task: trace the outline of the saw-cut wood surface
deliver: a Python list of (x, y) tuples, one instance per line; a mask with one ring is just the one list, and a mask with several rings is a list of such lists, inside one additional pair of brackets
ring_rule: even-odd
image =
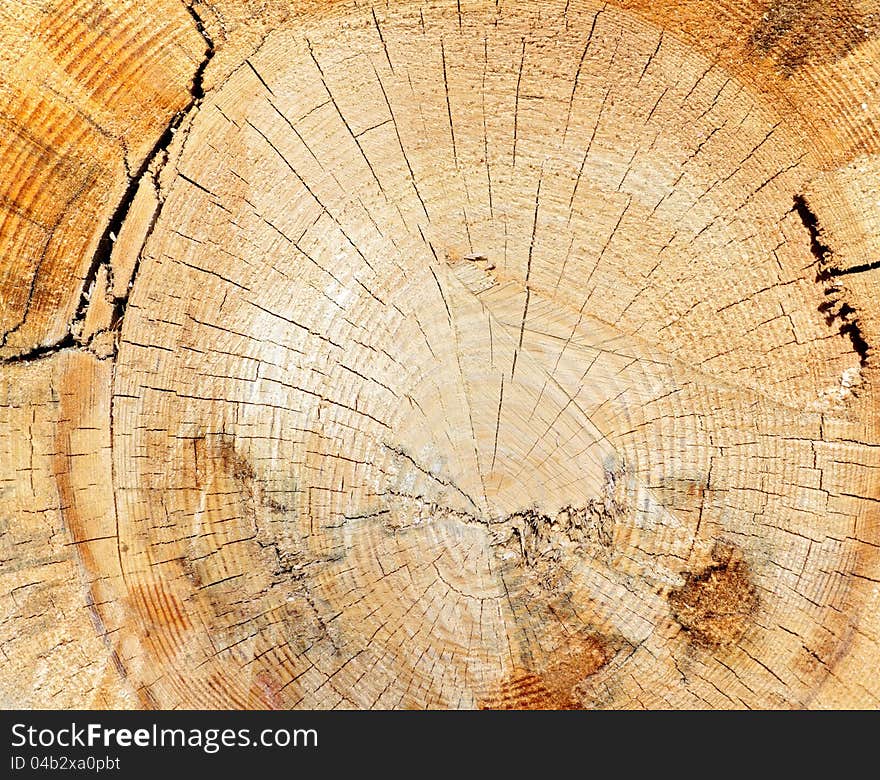
[(310, 2), (54, 0), (34, 5), (2, 2), (0, 196), (0, 703), (8, 707), (281, 708), (748, 708), (877, 707), (880, 702), (880, 436), (875, 345), (880, 337), (880, 3), (767, 1)]

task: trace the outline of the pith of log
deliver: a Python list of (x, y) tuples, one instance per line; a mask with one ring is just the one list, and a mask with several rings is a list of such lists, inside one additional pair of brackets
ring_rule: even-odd
[(790, 0), (706, 2), (282, 2), (149, 0), (136, 8), (119, 0), (0, 5), (0, 603), (0, 703), (8, 707), (295, 708), (876, 707), (880, 702), (880, 458), (876, 360), (880, 255), (880, 4)]

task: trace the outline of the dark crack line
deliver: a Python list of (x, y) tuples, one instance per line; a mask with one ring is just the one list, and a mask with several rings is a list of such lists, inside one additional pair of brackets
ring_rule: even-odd
[[(53, 344), (36, 346), (19, 354), (0, 360), (0, 365), (31, 362), (66, 349), (73, 349), (88, 346), (75, 336), (76, 325), (84, 321), (92, 294), (104, 294), (104, 291), (93, 290), (101, 265), (109, 266), (115, 238), (119, 233), (141, 183), (155, 161), (164, 157), (153, 174), (154, 180), (167, 161), (167, 152), (176, 131), (187, 117), (201, 102), (205, 95), (203, 84), (204, 71), (215, 54), (214, 43), (204, 26), (203, 21), (193, 6), (185, 5), (186, 10), (193, 20), (195, 27), (206, 43), (203, 59), (194, 72), (190, 88), (191, 100), (182, 110), (176, 113), (134, 174), (127, 173), (128, 183), (121, 199), (110, 217), (94, 252), (84, 279), (77, 308), (65, 335)], [(110, 322), (110, 328), (118, 328), (125, 313), (129, 294), (115, 300)], [(131, 282), (136, 278), (140, 263), (140, 255), (136, 260), (132, 273)]]
[(844, 269), (830, 268), (828, 270), (829, 275), (833, 277), (851, 274), (861, 273), (880, 268), (880, 260), (849, 267)]
[[(818, 267), (815, 282), (823, 283), (844, 274), (855, 273), (880, 268), (880, 260), (843, 270), (832, 266), (833, 249), (824, 242), (817, 215), (811, 209), (805, 196), (796, 193), (793, 198), (794, 204), (792, 209), (798, 216), (808, 232), (810, 240), (810, 250)], [(840, 335), (849, 339), (862, 367), (866, 366), (871, 349), (862, 332), (859, 318), (855, 315), (857, 310), (836, 294), (841, 291), (834, 286), (825, 288), (826, 299), (818, 306), (818, 311), (824, 315), (827, 324), (831, 327), (840, 322), (838, 329)]]
[(810, 250), (820, 267), (820, 275), (831, 259), (832, 251), (830, 247), (822, 241), (817, 217), (812, 211), (803, 195), (797, 194), (793, 198), (794, 204), (793, 209), (800, 218), (810, 237)]

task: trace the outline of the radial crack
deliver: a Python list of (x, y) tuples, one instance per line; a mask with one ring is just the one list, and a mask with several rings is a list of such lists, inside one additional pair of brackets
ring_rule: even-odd
[[(143, 177), (151, 173), (155, 181), (168, 159), (167, 151), (174, 137), (174, 133), (204, 98), (203, 78), (205, 70), (215, 53), (214, 43), (205, 29), (202, 19), (192, 5), (185, 5), (186, 9), (206, 44), (203, 58), (194, 71), (190, 88), (191, 99), (185, 108), (175, 114), (138, 169), (132, 176), (124, 160), (128, 182), (122, 197), (110, 217), (98, 242), (84, 277), (76, 310), (63, 337), (51, 344), (41, 344), (14, 356), (0, 359), (0, 365), (33, 362), (66, 349), (88, 347), (90, 339), (82, 340), (79, 335), (85, 320), (92, 294), (103, 294), (95, 288), (101, 266), (109, 266), (114, 243), (128, 214)], [(114, 301), (110, 324), (110, 329), (118, 329), (123, 318), (129, 297), (128, 293)], [(138, 272), (139, 257), (132, 272), (132, 281)]]
[(814, 257), (818, 270), (815, 278), (817, 282), (825, 283), (824, 291), (826, 298), (818, 307), (819, 312), (823, 314), (829, 327), (837, 326), (839, 334), (849, 339), (862, 367), (866, 366), (871, 349), (862, 332), (860, 322), (855, 310), (843, 297), (843, 288), (831, 281), (836, 277), (846, 273), (854, 273), (880, 266), (880, 262), (872, 263), (854, 267), (848, 270), (841, 270), (833, 265), (834, 254), (832, 249), (824, 240), (817, 216), (811, 209), (804, 195), (795, 194), (793, 207), (809, 234), (810, 242), (810, 250)]

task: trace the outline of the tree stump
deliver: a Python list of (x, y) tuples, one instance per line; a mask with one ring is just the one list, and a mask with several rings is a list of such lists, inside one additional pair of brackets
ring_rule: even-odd
[(880, 334), (875, 288), (880, 260), (880, 6), (877, 2), (560, 0), (536, 2), (283, 2), (150, 0), (135, 11), (120, 0), (49, 1), (3, 22), (0, 368), (0, 698), (5, 706), (200, 708), (689, 708), (876, 707), (880, 701), (880, 482), (880, 427), (873, 345)]

